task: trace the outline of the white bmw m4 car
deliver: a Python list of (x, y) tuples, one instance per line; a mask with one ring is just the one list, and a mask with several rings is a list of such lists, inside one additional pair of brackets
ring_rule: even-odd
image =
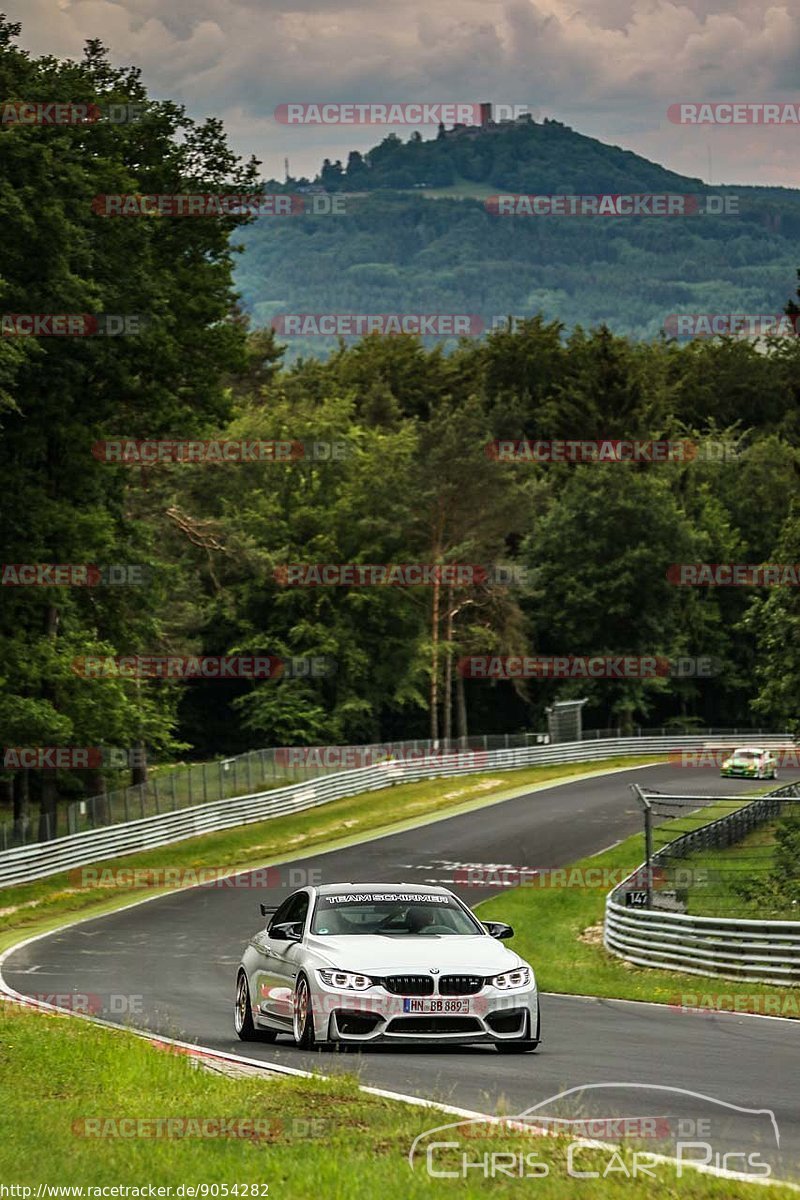
[(325, 1043), (492, 1043), (501, 1053), (534, 1051), (540, 1040), (539, 1002), (533, 968), (500, 942), (514, 935), (510, 926), (497, 922), (481, 924), (462, 901), (446, 888), (399, 884), (340, 884), (304, 888), (290, 895), (276, 911), (260, 906), (268, 924), (250, 939), (237, 972), (234, 1030), (241, 1039), (274, 1041), (279, 1033), (289, 1034), (302, 1049)]

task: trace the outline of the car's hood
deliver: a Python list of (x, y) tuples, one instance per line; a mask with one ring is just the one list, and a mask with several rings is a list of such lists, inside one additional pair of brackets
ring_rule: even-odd
[(489, 974), (512, 969), (524, 961), (513, 951), (491, 937), (463, 935), (440, 936), (362, 935), (322, 936), (308, 935), (307, 949), (336, 968), (376, 975), (411, 973), (418, 971), (428, 972), (435, 969), (442, 973), (468, 973)]

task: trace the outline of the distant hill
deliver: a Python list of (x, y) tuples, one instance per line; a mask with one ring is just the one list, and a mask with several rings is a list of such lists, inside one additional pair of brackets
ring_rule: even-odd
[[(800, 247), (800, 192), (784, 188), (709, 186), (699, 179), (682, 176), (633, 153), (580, 134), (556, 121), (527, 121), (447, 132), (426, 141), (414, 133), (406, 143), (392, 133), (364, 156), (352, 151), (345, 166), (326, 160), (314, 184), (321, 208), (335, 195), (346, 211), (338, 214), (260, 218), (240, 234), (245, 250), (236, 272), (244, 306), (257, 325), (267, 325), (280, 313), (467, 313), (481, 315), (486, 326), (505, 316), (525, 317), (539, 312), (568, 326), (607, 324), (613, 331), (647, 339), (659, 335), (669, 314), (699, 312), (778, 313), (794, 290)], [(499, 192), (550, 194), (671, 193), (735, 197), (739, 212), (724, 215), (658, 216), (500, 216), (489, 210), (488, 197)], [(326, 354), (336, 339), (287, 339), (290, 354)], [(309, 182), (270, 185), (267, 190), (299, 191)]]

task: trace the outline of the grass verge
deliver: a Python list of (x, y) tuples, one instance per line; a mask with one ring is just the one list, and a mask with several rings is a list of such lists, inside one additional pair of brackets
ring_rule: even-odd
[(687, 911), (693, 914), (720, 917), (734, 916), (759, 920), (800, 920), (800, 882), (787, 880), (783, 887), (779, 887), (774, 875), (775, 862), (777, 820), (754, 830), (733, 846), (692, 855), (680, 863), (688, 871)]
[[(800, 989), (774, 987), (769, 985), (639, 967), (609, 953), (603, 945), (603, 923), (606, 895), (611, 885), (592, 888), (580, 885), (582, 868), (601, 868), (613, 873), (612, 882), (633, 871), (644, 859), (644, 836), (636, 834), (603, 853), (580, 860), (572, 869), (576, 886), (569, 886), (569, 874), (563, 887), (520, 886), (480, 904), (477, 911), (482, 920), (503, 920), (515, 927), (514, 949), (533, 964), (541, 991), (653, 1002), (702, 1008), (736, 1008), (736, 996), (746, 999), (751, 1007), (738, 1004), (739, 1009), (796, 1017), (800, 1016)], [(730, 802), (704, 808), (690, 819), (699, 826), (731, 810)], [(690, 827), (688, 816), (681, 821), (682, 833)]]
[[(424, 1152), (413, 1172), (407, 1160), (412, 1142), (417, 1135), (459, 1118), (362, 1093), (354, 1078), (310, 1079), (264, 1075), (235, 1079), (202, 1071), (186, 1057), (165, 1052), (125, 1032), (107, 1030), (69, 1017), (43, 1016), (0, 1003), (0, 1090), (15, 1101), (0, 1107), (0, 1178), (5, 1184), (31, 1188), (34, 1198), (40, 1185), (84, 1188), (120, 1185), (147, 1190), (149, 1185), (173, 1189), (223, 1184), (243, 1195), (296, 1200), (415, 1200), (419, 1197), (451, 1197), (521, 1196), (558, 1200), (571, 1192), (566, 1138), (536, 1138), (500, 1130), (493, 1138), (466, 1139), (445, 1159), (433, 1157), (434, 1169), (456, 1171), (456, 1178), (432, 1178), (425, 1169)], [(687, 1171), (680, 1179), (673, 1163), (650, 1168), (655, 1175), (633, 1177), (631, 1151), (618, 1145), (615, 1150), (580, 1149), (572, 1169), (600, 1172), (589, 1191), (605, 1200), (649, 1200), (654, 1191), (679, 1200), (726, 1200), (765, 1195), (762, 1188)], [(536, 1156), (539, 1178), (487, 1177), (474, 1167), (458, 1178), (464, 1158), (473, 1163), (492, 1153)], [(260, 1132), (261, 1140), (230, 1136), (237, 1120)], [(798, 1193), (778, 1185), (766, 1194), (779, 1200)], [(222, 1127), (229, 1136), (212, 1136)], [(217, 1196), (238, 1194), (217, 1189)]]
[[(92, 864), (105, 872), (177, 868), (189, 872), (205, 868), (234, 870), (294, 859), (310, 851), (355, 842), (369, 836), (452, 815), (517, 795), (526, 788), (661, 761), (657, 758), (621, 757), (602, 762), (546, 766), (437, 779), (396, 786), (335, 801), (316, 808), (217, 833), (203, 835), (147, 851)], [(83, 879), (81, 868), (0, 891), (0, 952), (25, 936), (46, 932), (72, 917), (102, 915), (132, 900), (163, 893), (172, 889), (117, 884), (100, 886)]]

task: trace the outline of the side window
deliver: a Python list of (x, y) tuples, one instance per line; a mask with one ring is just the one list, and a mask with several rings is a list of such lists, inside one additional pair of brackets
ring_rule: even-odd
[(278, 908), (269, 922), (268, 927), (268, 932), (275, 925), (282, 923), (292, 918), (288, 916), (289, 909), (296, 897), (292, 896), (284, 901)]
[(293, 896), (289, 912), (289, 916), (284, 918), (286, 920), (299, 920), (304, 926), (306, 923), (306, 918), (308, 915), (308, 892), (301, 892), (299, 896)]
[(309, 896), (305, 891), (289, 897), (279, 908), (270, 923), (270, 929), (275, 925), (290, 922), (305, 922), (309, 905)]

